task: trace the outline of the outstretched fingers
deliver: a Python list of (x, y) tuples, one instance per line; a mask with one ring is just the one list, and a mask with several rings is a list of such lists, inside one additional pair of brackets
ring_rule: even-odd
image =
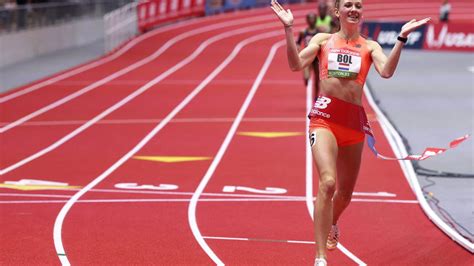
[(430, 18), (424, 18), (424, 19), (414, 22), (415, 26), (418, 27), (424, 25), (430, 21), (432, 19)]
[(290, 10), (285, 10), (276, 0), (272, 0), (271, 2), (271, 6), (270, 6), (274, 12), (278, 17), (284, 25), (286, 27), (291, 26), (293, 22), (293, 16)]
[(271, 3), (271, 8), (276, 12), (283, 10), (282, 6), (275, 0), (272, 0)]
[(284, 8), (275, 0), (272, 0), (271, 5), (271, 7), (277, 15), (278, 14), (281, 12), (285, 12)]
[(425, 23), (429, 22), (431, 19), (431, 17), (426, 17), (428, 18), (423, 18), (425, 19), (420, 20), (420, 22)]
[(428, 22), (432, 19), (428, 17), (417, 21), (416, 19), (413, 19), (406, 23), (402, 28), (402, 32), (406, 34), (408, 34), (422, 26), (428, 23)]
[(284, 10), (284, 9), (281, 5), (277, 0), (272, 0), (272, 4), (276, 6), (279, 10)]

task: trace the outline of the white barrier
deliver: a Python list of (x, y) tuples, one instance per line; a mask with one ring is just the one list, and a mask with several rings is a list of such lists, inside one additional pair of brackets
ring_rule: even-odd
[(83, 46), (103, 39), (103, 18), (97, 19), (83, 19), (73, 22), (63, 24), (28, 30), (4, 34), (0, 35), (0, 67), (3, 67), (53, 52), (69, 48)]
[(134, 37), (138, 34), (137, 9), (137, 2), (133, 2), (111, 12), (107, 13), (104, 17), (105, 46), (105, 53), (109, 52), (113, 50)]

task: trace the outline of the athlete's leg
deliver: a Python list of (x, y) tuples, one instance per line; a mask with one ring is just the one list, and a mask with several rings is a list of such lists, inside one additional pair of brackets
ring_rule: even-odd
[(316, 133), (316, 139), (312, 147), (313, 159), (314, 157), (319, 174), (319, 184), (317, 196), (315, 203), (314, 212), (315, 239), (316, 241), (316, 257), (326, 257), (326, 242), (332, 222), (333, 212), (332, 199), (336, 188), (337, 162), (338, 147), (336, 139), (332, 132), (325, 128), (318, 128), (312, 131)]
[(333, 219), (332, 223), (336, 224), (338, 220), (342, 213), (345, 209), (350, 203), (354, 189), (357, 179), (361, 161), (361, 156), (363, 148), (364, 142), (362, 142), (352, 145), (339, 147), (338, 157), (337, 162), (337, 189), (334, 195), (333, 202)]

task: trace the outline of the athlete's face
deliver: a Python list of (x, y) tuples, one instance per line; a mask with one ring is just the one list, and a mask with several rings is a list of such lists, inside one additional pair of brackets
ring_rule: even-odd
[(316, 16), (312, 14), (311, 14), (307, 16), (306, 19), (308, 26), (314, 26), (316, 23)]
[(360, 0), (341, 0), (338, 7), (336, 7), (335, 12), (336, 16), (339, 17), (340, 21), (342, 22), (346, 22), (352, 24), (354, 24), (359, 23), (362, 17), (362, 1)]
[(325, 17), (327, 14), (327, 5), (319, 5), (318, 8), (319, 16), (321, 17)]

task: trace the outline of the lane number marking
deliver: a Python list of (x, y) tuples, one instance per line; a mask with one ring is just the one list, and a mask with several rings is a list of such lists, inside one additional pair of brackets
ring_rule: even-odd
[(271, 187), (267, 187), (264, 189), (258, 189), (249, 187), (239, 186), (224, 186), (223, 191), (224, 192), (229, 193), (233, 193), (237, 191), (244, 191), (252, 193), (261, 194), (284, 194), (288, 191), (287, 190), (283, 188)]

